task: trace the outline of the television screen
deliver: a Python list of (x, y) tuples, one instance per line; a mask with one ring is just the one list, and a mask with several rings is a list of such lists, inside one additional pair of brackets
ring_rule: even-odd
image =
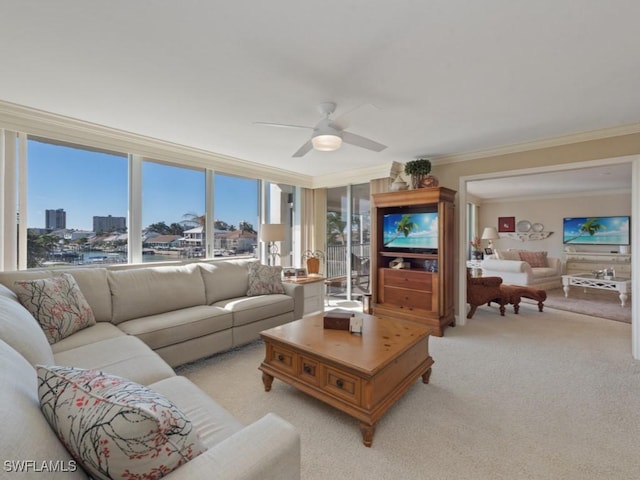
[(400, 212), (385, 214), (383, 218), (383, 248), (386, 249), (405, 251), (415, 250), (420, 251), (437, 251), (438, 247), (438, 212)]
[(630, 216), (608, 216), (604, 217), (575, 217), (563, 219), (563, 244), (615, 245), (630, 245), (630, 231), (629, 227), (630, 221)]

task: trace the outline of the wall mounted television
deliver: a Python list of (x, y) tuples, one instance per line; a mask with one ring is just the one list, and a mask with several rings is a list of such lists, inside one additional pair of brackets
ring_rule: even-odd
[(383, 236), (382, 243), (382, 250), (389, 251), (421, 253), (438, 253), (438, 213), (420, 209), (401, 209), (385, 213), (382, 219)]
[(630, 216), (604, 216), (602, 217), (571, 217), (563, 219), (563, 243), (573, 245), (630, 245)]

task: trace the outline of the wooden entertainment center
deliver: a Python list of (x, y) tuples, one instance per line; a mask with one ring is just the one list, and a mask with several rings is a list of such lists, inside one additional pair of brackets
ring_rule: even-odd
[[(443, 336), (444, 330), (448, 325), (455, 326), (454, 295), (454, 202), (456, 191), (441, 187), (373, 194), (372, 237), (372, 271), (377, 273), (373, 278), (372, 295), (374, 314), (382, 316), (387, 316), (421, 323), (431, 327), (433, 336)], [(438, 249), (398, 252), (384, 246), (383, 233), (384, 218), (386, 214), (402, 211), (402, 208), (423, 210), (438, 213)], [(400, 256), (403, 261), (403, 268), (391, 268), (391, 263)]]

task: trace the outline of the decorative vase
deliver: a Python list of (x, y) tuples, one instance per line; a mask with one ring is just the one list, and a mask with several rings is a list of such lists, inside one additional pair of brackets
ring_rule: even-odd
[(429, 188), (438, 187), (439, 185), (439, 181), (437, 177), (433, 175), (429, 174), (422, 180), (420, 188)]
[(483, 255), (482, 251), (477, 250), (473, 250), (475, 251), (472, 251), (472, 256), (474, 260), (481, 260), (483, 256)]
[(317, 258), (308, 258), (306, 262), (307, 266), (307, 270), (309, 274), (318, 274), (319, 272), (320, 264), (320, 260)]
[(390, 190), (394, 192), (398, 191), (407, 190), (408, 188), (408, 184), (404, 181), (400, 175), (399, 174), (391, 185)]

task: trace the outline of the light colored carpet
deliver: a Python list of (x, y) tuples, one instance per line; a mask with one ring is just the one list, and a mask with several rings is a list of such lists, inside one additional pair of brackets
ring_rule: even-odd
[[(544, 303), (545, 307), (574, 312), (627, 323), (631, 323), (631, 296), (629, 296), (624, 307), (621, 304), (618, 293), (614, 291), (608, 291), (589, 288), (585, 289), (580, 287), (570, 287), (569, 297), (565, 297), (562, 287), (555, 289), (547, 290), (547, 299)], [(529, 303), (538, 303), (531, 300), (522, 298), (522, 301)]]
[(495, 308), (480, 308), (466, 326), (447, 329), (444, 338), (430, 338), (431, 352), (435, 362), (429, 386), (417, 381), (379, 422), (371, 449), (363, 447), (357, 421), (275, 380), (270, 393), (264, 391), (258, 366), (264, 356), (261, 342), (178, 369), (245, 423), (251, 422), (272, 411), (297, 426), (302, 438), (302, 478), (306, 480), (347, 479), (581, 479), (636, 479), (640, 477), (640, 364), (631, 358), (631, 325), (549, 309), (540, 314), (535, 306), (524, 304), (519, 315), (499, 316)]

